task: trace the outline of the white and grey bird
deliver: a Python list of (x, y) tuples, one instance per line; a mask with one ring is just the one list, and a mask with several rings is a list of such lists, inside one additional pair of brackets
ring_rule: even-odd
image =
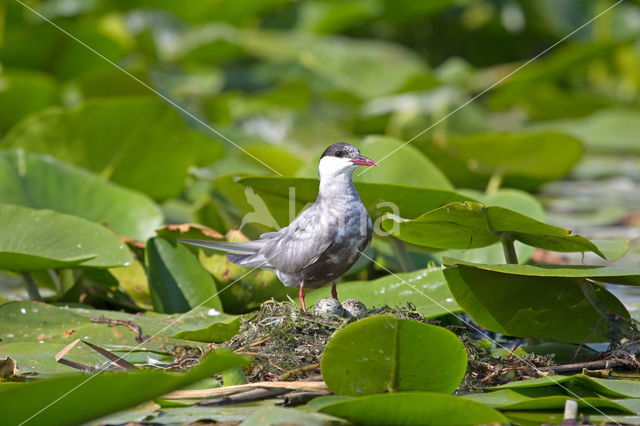
[(200, 240), (179, 240), (185, 243), (228, 252), (227, 257), (232, 263), (246, 267), (273, 270), (285, 286), (299, 287), (299, 297), (302, 309), (306, 312), (303, 289), (315, 289), (332, 281), (332, 296), (337, 299), (336, 280), (349, 270), (368, 246), (372, 237), (372, 221), (352, 182), (352, 173), (359, 166), (377, 166), (376, 162), (362, 155), (356, 147), (340, 141), (328, 147), (321, 156), (318, 168), (320, 183), (316, 202), (292, 221), (288, 226), (277, 231), (262, 234), (258, 240), (238, 243)]

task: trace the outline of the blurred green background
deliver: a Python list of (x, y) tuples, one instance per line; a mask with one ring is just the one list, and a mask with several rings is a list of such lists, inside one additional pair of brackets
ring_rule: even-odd
[[(7, 0), (0, 5), (0, 202), (38, 209), (47, 208), (100, 223), (132, 241), (145, 242), (164, 223), (199, 223), (224, 234), (241, 225), (244, 214), (256, 210), (254, 192), (236, 181), (243, 175), (314, 177), (318, 155), (329, 144), (342, 140), (360, 145), (366, 155), (382, 160), (380, 167), (355, 178), (365, 182), (495, 191), (500, 186), (533, 192), (546, 210), (546, 220), (593, 238), (637, 239), (640, 113), (638, 95), (640, 84), (640, 1), (509, 0), (193, 1), (139, 1), (56, 0), (19, 2)], [(145, 277), (140, 251), (132, 267), (113, 270), (120, 289)], [(403, 270), (387, 242), (378, 241), (370, 254), (393, 270)], [(286, 225), (288, 210), (272, 198), (264, 198), (279, 225)], [(242, 232), (252, 238), (276, 224), (243, 224)], [(545, 218), (539, 204), (510, 202), (540, 220)], [(350, 277), (367, 279), (384, 274), (360, 264)], [(100, 295), (119, 306), (146, 289), (130, 285), (119, 302)], [(57, 288), (57, 295), (69, 294), (62, 284), (39, 277), (37, 284)], [(20, 276), (3, 274), (3, 289), (16, 288)], [(201, 260), (219, 279), (226, 270), (201, 256)], [(414, 267), (423, 267), (430, 258), (414, 252)], [(604, 11), (603, 15), (562, 42), (563, 38)], [(622, 262), (637, 264), (636, 246)], [(555, 47), (527, 66), (518, 68), (556, 43)], [(84, 282), (106, 282), (95, 273)], [(137, 302), (150, 307), (147, 294)], [(386, 157), (409, 139), (411, 144)]]

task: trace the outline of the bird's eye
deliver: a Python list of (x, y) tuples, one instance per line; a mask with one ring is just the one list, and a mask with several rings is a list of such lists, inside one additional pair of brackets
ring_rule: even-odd
[(334, 155), (337, 157), (343, 157), (345, 154), (345, 152), (343, 151), (337, 151)]

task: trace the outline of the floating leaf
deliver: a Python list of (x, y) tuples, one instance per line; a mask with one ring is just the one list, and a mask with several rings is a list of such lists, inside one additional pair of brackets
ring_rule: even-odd
[[(399, 139), (385, 136), (367, 136), (359, 146), (361, 153), (379, 162), (381, 167), (356, 169), (353, 174), (355, 181), (386, 184), (396, 184), (426, 188), (452, 190), (453, 187), (447, 178), (436, 165), (416, 148)], [(407, 170), (416, 170), (420, 173), (407, 173)]]
[(427, 69), (420, 57), (398, 45), (376, 40), (353, 39), (340, 37), (317, 37), (299, 32), (296, 37), (291, 37), (287, 34), (273, 31), (243, 31), (240, 42), (251, 54), (273, 62), (291, 62), (298, 63), (329, 82), (335, 87), (352, 93), (363, 98), (370, 98), (395, 92), (403, 86), (409, 79), (418, 75), (428, 75)]
[(283, 176), (293, 176), (303, 164), (299, 157), (280, 146), (266, 145), (248, 145), (242, 147), (250, 154), (254, 157), (248, 157), (248, 159), (255, 161), (255, 158), (258, 158)]
[(549, 376), (538, 378), (512, 382), (494, 387), (486, 388), (486, 390), (497, 390), (510, 389), (520, 391), (528, 389), (534, 389), (550, 387), (554, 388), (558, 392), (565, 394), (569, 388), (573, 393), (577, 392), (582, 395), (595, 393), (602, 396), (610, 398), (640, 398), (640, 382), (632, 380), (610, 379), (603, 379), (592, 377), (582, 374), (578, 374), (570, 376)]
[(81, 218), (46, 210), (39, 210), (0, 203), (0, 269), (21, 271), (65, 267), (80, 265), (84, 267), (104, 267), (127, 266), (131, 261), (130, 252), (117, 236), (104, 227)]
[(319, 426), (329, 426), (341, 420), (328, 415), (317, 413), (308, 413), (301, 410), (288, 409), (277, 407), (264, 407), (255, 411), (240, 424), (243, 426), (275, 425), (292, 425)]
[(177, 195), (184, 185), (188, 167), (198, 162), (197, 157), (203, 154), (203, 137), (214, 150), (218, 143), (187, 127), (182, 116), (159, 99), (141, 97), (94, 100), (74, 109), (50, 109), (30, 117), (14, 127), (2, 140), (1, 147), (24, 147), (27, 151), (49, 154), (61, 160), (89, 169), (102, 177), (147, 194), (156, 199), (162, 199)]
[(235, 317), (226, 322), (216, 322), (204, 328), (195, 330), (183, 331), (178, 333), (173, 336), (174, 338), (211, 343), (222, 343), (228, 340), (237, 334), (240, 329), (240, 317)]
[(49, 106), (59, 103), (59, 90), (57, 82), (48, 75), (43, 73), (21, 71), (19, 72), (9, 72), (0, 74), (0, 134), (3, 133), (22, 118), (32, 113)]
[(608, 341), (609, 323), (584, 295), (581, 284), (589, 286), (593, 291), (596, 299), (608, 310), (621, 318), (629, 319), (629, 314), (617, 298), (603, 288), (586, 281), (587, 277), (608, 280), (610, 274), (616, 282), (637, 282), (638, 275), (625, 275), (615, 268), (608, 272), (609, 268), (548, 266), (512, 265), (476, 265), (445, 258), (445, 262), (448, 266), (444, 273), (456, 301), (478, 324), (490, 330), (512, 336), (535, 337), (549, 340), (576, 343)]
[(588, 408), (603, 410), (613, 410), (619, 412), (631, 414), (635, 414), (635, 412), (607, 398), (566, 396), (559, 396), (529, 397), (509, 389), (505, 389), (499, 391), (466, 395), (465, 398), (493, 407), (500, 410), (521, 411), (546, 410), (559, 410), (563, 409), (567, 400), (575, 400), (582, 409)]
[(332, 392), (341, 395), (357, 395), (386, 392), (409, 391), (429, 391), (451, 393), (457, 388), (465, 373), (467, 364), (467, 357), (465, 347), (453, 333), (444, 328), (386, 315), (370, 317), (354, 323), (337, 332), (329, 341), (322, 356), (321, 367), (323, 378)]
[(457, 264), (489, 271), (523, 276), (538, 277), (553, 277), (576, 278), (583, 279), (590, 278), (597, 281), (614, 284), (629, 285), (640, 285), (640, 268), (633, 268), (609, 266), (567, 265), (522, 265), (500, 264), (491, 265), (483, 264), (475, 264), (459, 261), (455, 259), (445, 259), (446, 265), (457, 265)]
[[(318, 410), (323, 413), (346, 419), (355, 424), (364, 425), (466, 425), (489, 424), (496, 423), (503, 424), (508, 423), (507, 419), (496, 410), (485, 405), (464, 398), (435, 393), (421, 392), (402, 392), (389, 394), (366, 396), (339, 400), (322, 406)], [(321, 404), (323, 399), (332, 397), (322, 397), (314, 400), (309, 405), (313, 408), (315, 404)]]
[(544, 183), (558, 179), (566, 175), (581, 158), (583, 150), (579, 140), (569, 135), (556, 132), (540, 132), (538, 133), (488, 133), (449, 137), (445, 143), (430, 142), (421, 144), (421, 148), (442, 170), (456, 186), (479, 188), (484, 188), (491, 177), (497, 174), (501, 177), (505, 186), (526, 189), (533, 189)]
[[(472, 190), (462, 190), (461, 193), (479, 201), (483, 204), (489, 206), (498, 206), (507, 208), (540, 221), (545, 221), (545, 214), (541, 203), (533, 196), (523, 191), (514, 189), (500, 189), (495, 192), (487, 194)], [(495, 244), (490, 246), (472, 249), (447, 250), (436, 254), (439, 258), (450, 257), (475, 263), (483, 263), (488, 264), (504, 262), (504, 253), (501, 244)], [(526, 263), (534, 252), (535, 248), (516, 242), (514, 244), (518, 259), (520, 263)]]
[(586, 117), (581, 118), (543, 122), (534, 128), (543, 128), (565, 132), (572, 135), (584, 142), (588, 149), (598, 152), (612, 153), (613, 152), (638, 154), (640, 150), (637, 141), (637, 135), (640, 130), (639, 120), (640, 116), (640, 110), (612, 108), (600, 111)]
[[(33, 420), (41, 424), (80, 424), (155, 398), (230, 368), (246, 365), (247, 359), (220, 348), (203, 359), (200, 364), (188, 373), (179, 375), (158, 371), (140, 371), (121, 373), (102, 373), (91, 376), (78, 375), (55, 378), (26, 384), (8, 389), (0, 388), (0, 410), (3, 414), (3, 421), (11, 425)], [(86, 403), (94, 400), (98, 403)]]
[(139, 240), (145, 240), (154, 234), (154, 230), (162, 223), (162, 214), (159, 208), (145, 196), (102, 179), (91, 173), (76, 167), (62, 163), (48, 156), (26, 153), (22, 150), (0, 151), (0, 202), (41, 209), (48, 209), (85, 218), (94, 222), (105, 223), (119, 234)]
[[(182, 344), (186, 342), (169, 337), (183, 332), (203, 330), (215, 323), (232, 324), (236, 317), (229, 316), (211, 308), (200, 308), (191, 312), (187, 315), (167, 315), (152, 313), (134, 315), (123, 312), (99, 310), (82, 308), (78, 309), (59, 307), (37, 302), (8, 302), (0, 306), (0, 355), (4, 353), (17, 358), (20, 368), (41, 373), (74, 372), (70, 368), (60, 365), (53, 365), (53, 355), (69, 343), (78, 338), (94, 343), (110, 351), (126, 351), (121, 354), (127, 361), (147, 363), (149, 356), (158, 359), (165, 350), (163, 346), (169, 343)], [(72, 352), (74, 360), (91, 364), (98, 359), (88, 351), (75, 347)], [(155, 351), (159, 354), (146, 354), (140, 360), (137, 356), (138, 351)], [(138, 342), (138, 333), (135, 327), (139, 327), (143, 338), (148, 335), (151, 339)], [(96, 319), (111, 321), (112, 327), (107, 323), (97, 323)], [(44, 359), (42, 354), (49, 354)]]
[(496, 206), (487, 207), (478, 203), (468, 202), (462, 203), (456, 202), (428, 212), (413, 220), (404, 219), (391, 215), (383, 223), (383, 228), (399, 239), (417, 245), (442, 249), (464, 249), (482, 247), (497, 243), (505, 236), (531, 246), (562, 252), (579, 252), (592, 251), (604, 258), (604, 255), (596, 245), (583, 237), (571, 235), (570, 231), (541, 222), (512, 210)]
[[(372, 281), (358, 281), (339, 283), (337, 289), (341, 300), (352, 298), (359, 300), (369, 307), (394, 306), (404, 306), (410, 302), (420, 314), (427, 318), (436, 317), (461, 310), (450, 291), (440, 267), (431, 269), (424, 269), (416, 271), (389, 275)], [(309, 306), (323, 298), (331, 297), (330, 292), (330, 286), (326, 286), (307, 293), (306, 300)]]
[(182, 244), (163, 238), (157, 237), (149, 240), (146, 247), (146, 263), (148, 274), (151, 297), (156, 311), (166, 313), (175, 313), (186, 312), (196, 307), (203, 306), (223, 310), (214, 279), (200, 263), (196, 257)]
[[(41, 377), (52, 374), (69, 374), (81, 372), (57, 362), (53, 356), (67, 345), (58, 343), (46, 343), (43, 341), (19, 341), (8, 343), (0, 343), (0, 358), (10, 356), (16, 360), (18, 369), (18, 374), (35, 373)], [(85, 364), (98, 368), (103, 365), (105, 360), (95, 353), (91, 353), (89, 349), (78, 346), (75, 346), (68, 356), (75, 361), (80, 363)]]

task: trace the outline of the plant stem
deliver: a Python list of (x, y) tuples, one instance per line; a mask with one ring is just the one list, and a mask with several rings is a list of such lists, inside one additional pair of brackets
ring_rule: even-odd
[(517, 257), (516, 250), (515, 251), (514, 241), (513, 237), (507, 234), (503, 234), (500, 238), (501, 243), (503, 247), (505, 258), (506, 263), (511, 264), (519, 264)]
[(65, 294), (75, 285), (75, 281), (74, 272), (72, 269), (61, 269), (60, 272), (61, 291), (61, 295)]
[(21, 274), (25, 282), (25, 286), (30, 299), (34, 301), (43, 301), (36, 284), (30, 272), (24, 272)]
[(412, 271), (415, 269), (412, 261), (409, 254), (403, 241), (395, 238), (391, 238), (391, 243), (395, 254), (398, 261), (403, 272), (407, 272)]
[(502, 177), (502, 172), (498, 172), (494, 174), (493, 174), (488, 182), (485, 190), (485, 194), (492, 194), (494, 193), (501, 187), (502, 183), (503, 175)]

